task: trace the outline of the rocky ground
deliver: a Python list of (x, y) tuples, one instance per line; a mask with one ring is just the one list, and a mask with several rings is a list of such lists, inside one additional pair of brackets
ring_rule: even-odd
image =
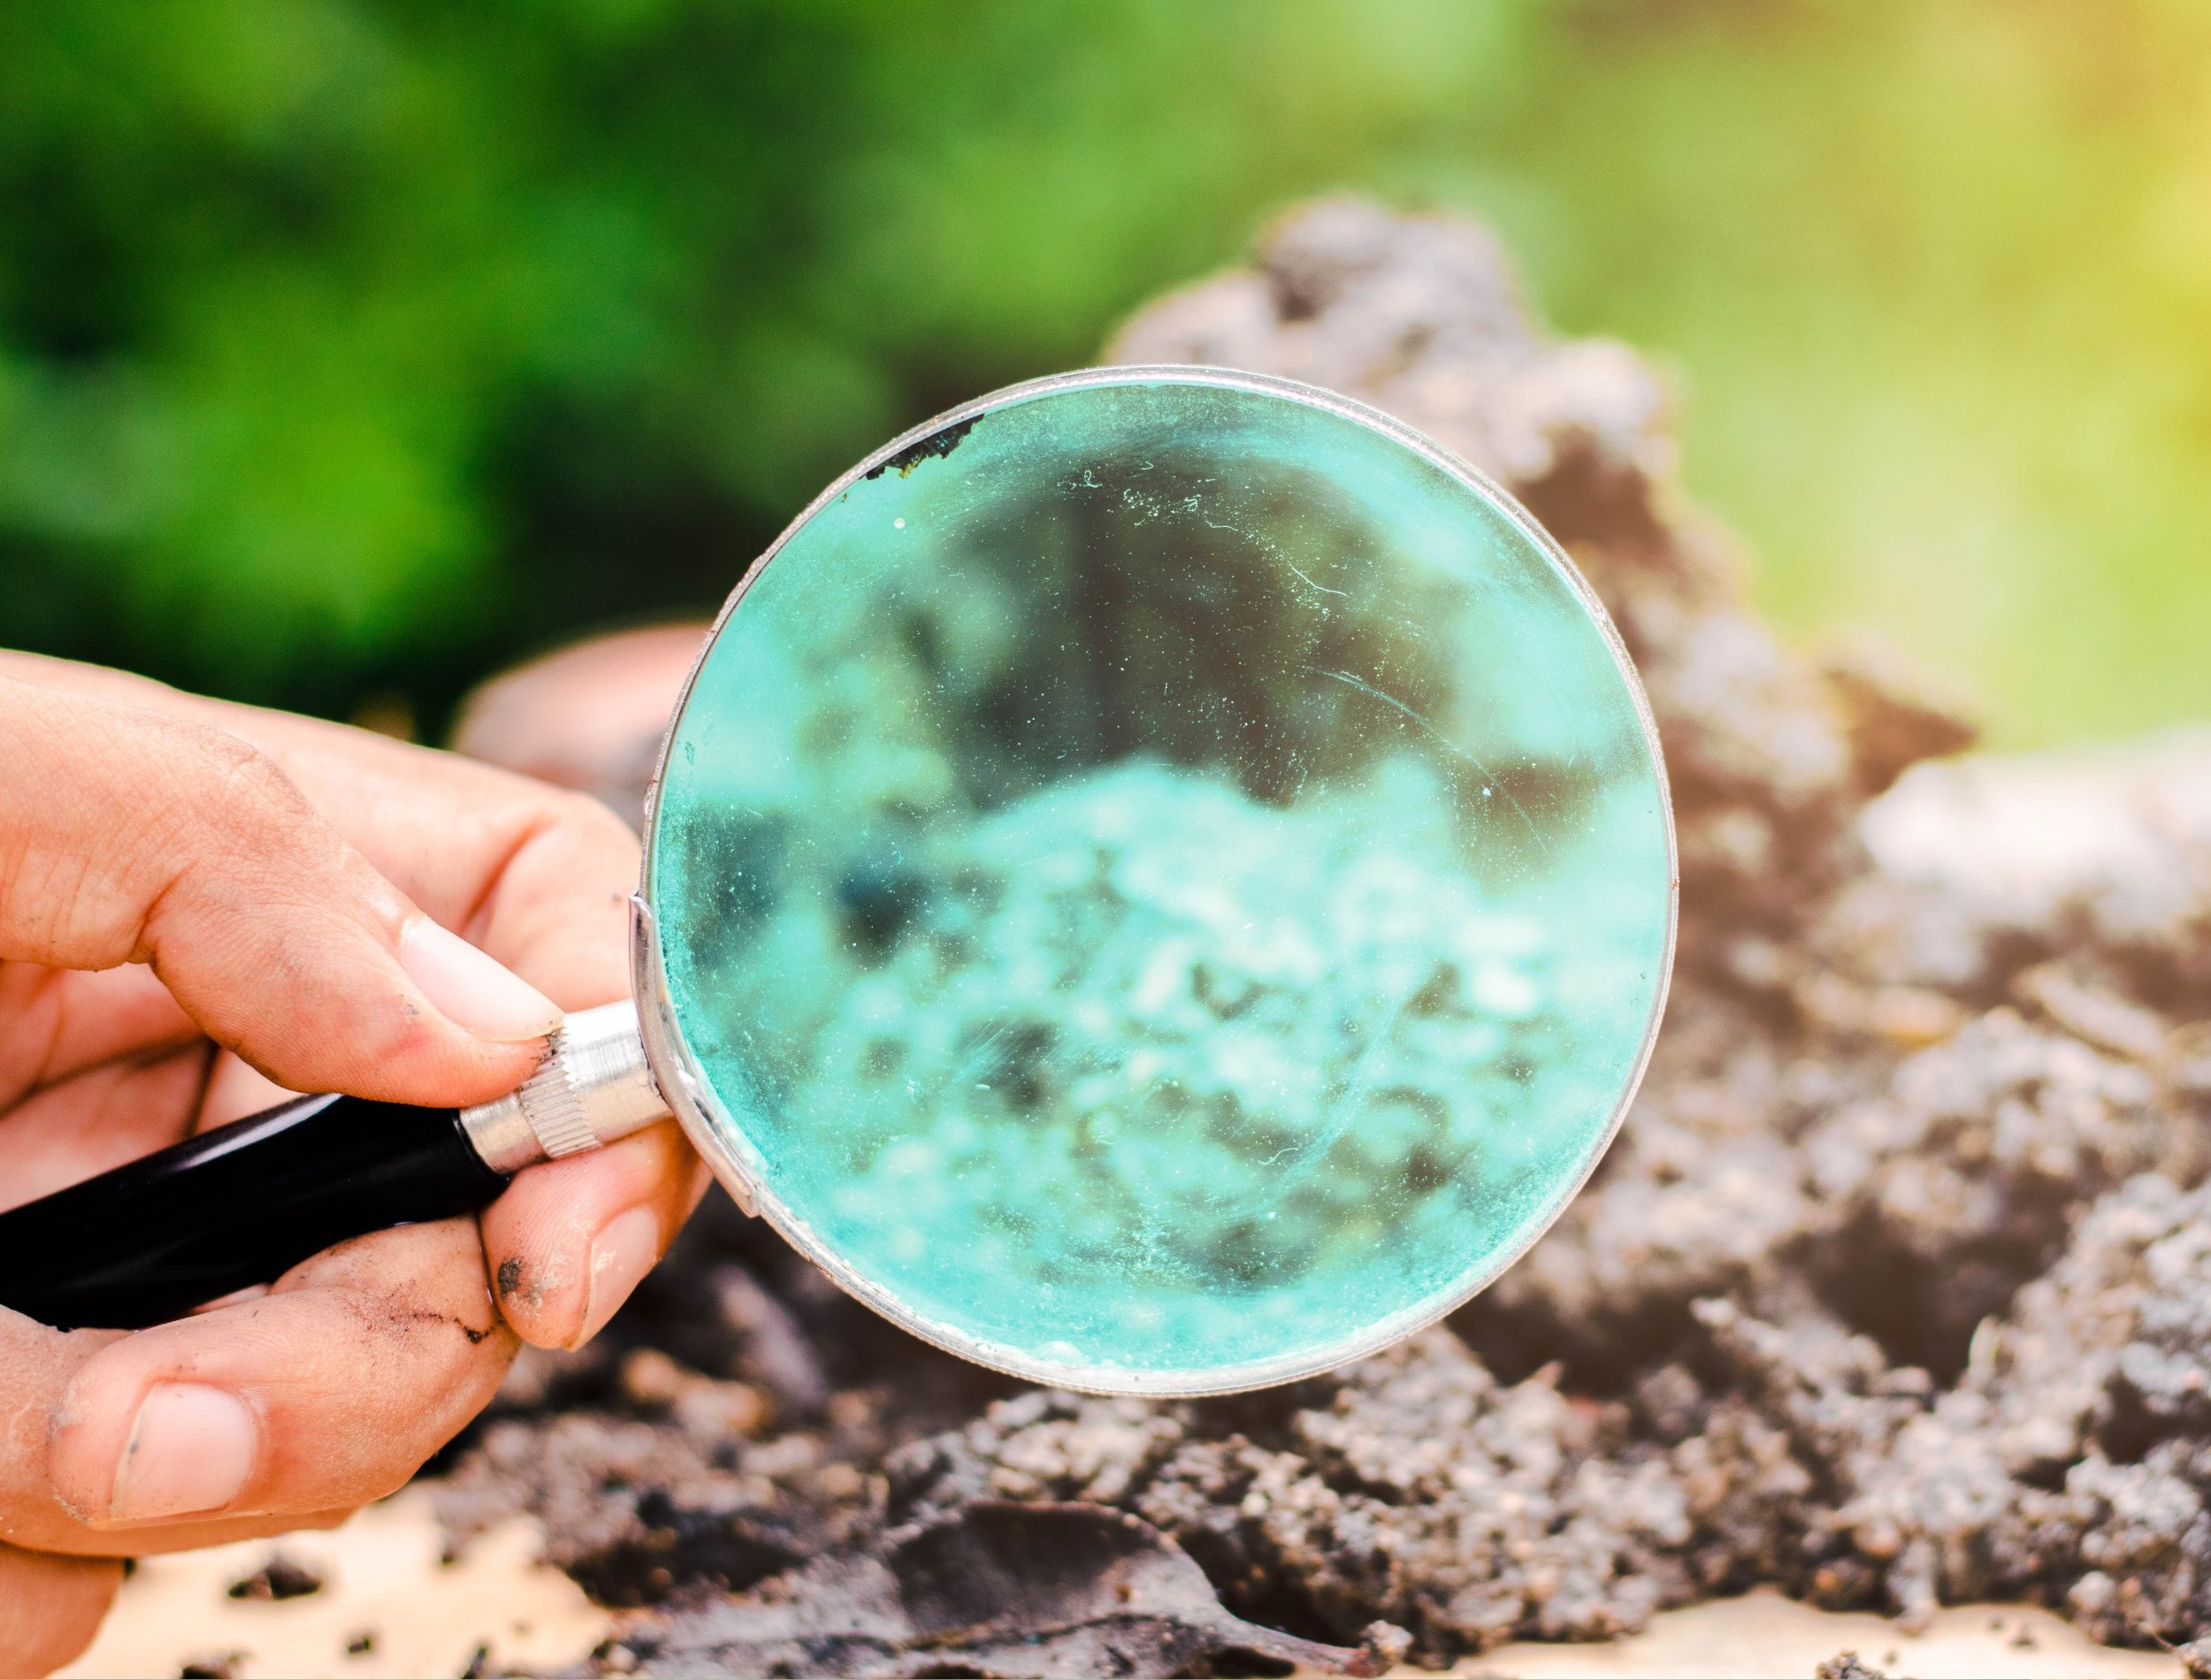
[(2211, 740), (2091, 761), (1910, 766), (1967, 745), (1970, 729), (1864, 652), (1813, 661), (1784, 645), (1749, 611), (1728, 538), (1680, 501), (1664, 382), (1618, 344), (1557, 341), (1528, 320), (1500, 251), (1480, 228), (1343, 201), (1311, 206), (1275, 229), (1253, 267), (1164, 299), (1121, 334), (1116, 360), (1227, 363), (1340, 388), (1405, 417), (1506, 482), (1569, 548), (1610, 607), (1649, 685), (1674, 783), (1683, 866), (1680, 966), (1656, 1061), (1610, 1158), (1555, 1230), (1495, 1287), (1442, 1325), (1380, 1357), (1299, 1386), (1198, 1403), (1101, 1401), (1029, 1390), (922, 1347), (856, 1305), (718, 1199), (610, 1334), (580, 1357), (531, 1359), (442, 1466), (441, 1511), (458, 1535), (523, 1508), (545, 1521), (557, 1562), (604, 1603), (634, 1607), (597, 1672), (1243, 1673), (1446, 1662), (1512, 1638), (1606, 1638), (1669, 1607), (1768, 1583), (1822, 1605), (1922, 1615), (1941, 1601), (2025, 1598), (2059, 1607), (2099, 1639), (2186, 1646), (2211, 1621)]

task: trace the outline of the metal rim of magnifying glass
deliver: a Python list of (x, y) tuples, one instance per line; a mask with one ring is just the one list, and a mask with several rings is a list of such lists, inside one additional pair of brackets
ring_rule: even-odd
[[(1186, 1397), (1246, 1392), (1320, 1374), (1379, 1351), (1444, 1317), (1485, 1288), (1534, 1246), (1573, 1200), (1610, 1148), (1648, 1070), (1670, 989), (1677, 939), (1679, 871), (1670, 790), (1663, 751), (1644, 688), (1609, 613), (1565, 551), (1503, 487), (1437, 443), (1387, 414), (1333, 392), (1273, 376), (1198, 365), (1147, 364), (1082, 370), (1013, 385), (948, 410), (886, 443), (831, 483), (775, 539), (739, 580), (700, 645), (662, 740), (644, 807), (644, 864), (639, 890), (633, 900), (632, 981), (646, 1058), (666, 1101), (696, 1149), (745, 1212), (764, 1218), (790, 1244), (849, 1294), (915, 1336), (963, 1359), (1023, 1379), (1086, 1394)], [(1393, 439), (1486, 499), (1548, 558), (1599, 630), (1633, 705), (1659, 790), (1669, 878), (1664, 941), (1649, 1014), (1630, 1075), (1580, 1172), (1519, 1242), (1445, 1301), (1422, 1302), (1380, 1321), (1355, 1341), (1220, 1368), (1150, 1371), (1108, 1365), (1068, 1369), (932, 1321), (851, 1264), (785, 1204), (761, 1168), (737, 1147), (742, 1133), (715, 1119), (710, 1086), (690, 1052), (669, 996), (653, 902), (654, 837), (661, 793), (674, 739), (714, 643), (752, 586), (799, 530), (850, 487), (936, 434), (1016, 403), (1093, 386), (1193, 385), (1283, 400), (1354, 422)]]

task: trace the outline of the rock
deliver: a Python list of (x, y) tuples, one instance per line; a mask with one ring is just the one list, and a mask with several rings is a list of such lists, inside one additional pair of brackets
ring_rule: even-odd
[(226, 1595), (233, 1600), (279, 1601), (320, 1592), (325, 1584), (322, 1575), (315, 1568), (281, 1552), (276, 1552), (256, 1571), (229, 1585)]
[(1205, 1575), (1174, 1542), (1141, 1520), (1098, 1505), (977, 1501), (941, 1520), (887, 1534), (877, 1551), (827, 1558), (756, 1598), (675, 1612), (629, 1643), (639, 1674), (960, 1674), (1017, 1676), (1254, 1672), (1379, 1675), (1405, 1648), (1403, 1630), (1379, 1624), (1357, 1649), (1329, 1646), (1239, 1620), (1223, 1609)]

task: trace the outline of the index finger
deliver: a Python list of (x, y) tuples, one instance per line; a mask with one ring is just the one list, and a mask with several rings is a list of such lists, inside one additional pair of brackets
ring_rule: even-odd
[(252, 744), (274, 760), (327, 821), (379, 872), (441, 924), (461, 933), (570, 1010), (625, 996), (628, 902), (639, 874), (638, 841), (618, 816), (594, 799), (447, 753), (341, 725), (188, 694), (126, 673), (0, 651), (0, 676), (126, 701), (203, 723)]

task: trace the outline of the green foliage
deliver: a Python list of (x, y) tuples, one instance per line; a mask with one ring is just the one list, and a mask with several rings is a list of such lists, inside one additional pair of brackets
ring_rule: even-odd
[(1684, 370), (1691, 481), (1767, 554), (1767, 598), (1797, 628), (1867, 621), (1984, 688), (2009, 737), (2053, 739), (2211, 709), (2211, 14), (2177, 0), (1832, 4), (1626, 0), (1005, 4), (896, 11), (841, 0), (554, 0), (454, 7), (344, 0), (67, 0), (0, 10), (0, 640), (121, 662), (219, 691), (339, 712), (382, 690), (436, 712), (488, 663), (609, 615), (706, 607), (819, 484), (900, 425), (997, 383), (1085, 360), (1113, 322), (1152, 291), (1235, 259), (1260, 220), (1296, 195), (1343, 185), (1488, 215), (1524, 256), (1536, 296), (1563, 325), (1633, 339)]

